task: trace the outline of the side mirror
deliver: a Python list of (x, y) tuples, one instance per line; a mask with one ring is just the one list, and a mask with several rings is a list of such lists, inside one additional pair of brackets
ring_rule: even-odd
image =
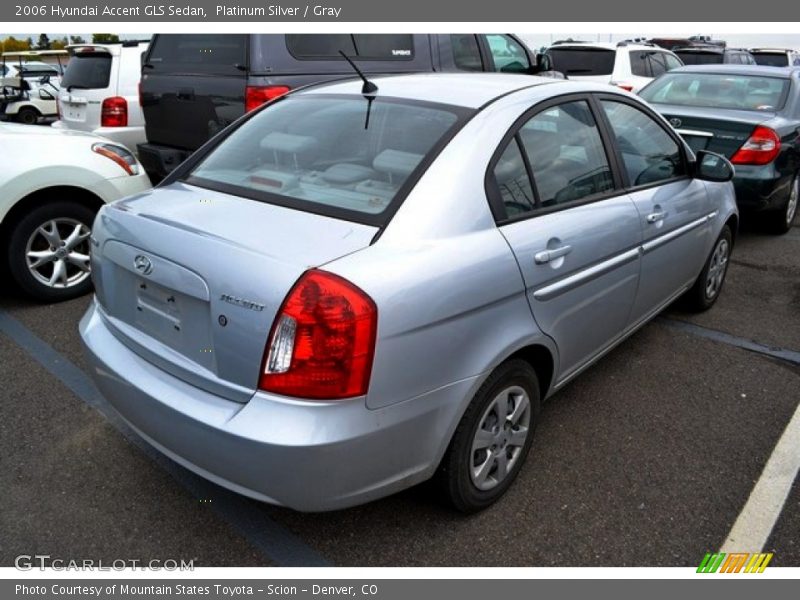
[(552, 60), (549, 54), (545, 53), (538, 53), (536, 56), (536, 69), (539, 73), (553, 70)]
[(724, 182), (731, 181), (735, 174), (735, 169), (731, 162), (725, 157), (715, 153), (704, 150), (697, 151), (695, 166), (695, 177), (702, 180), (714, 182)]
[(53, 100), (55, 99), (53, 95), (49, 92), (48, 91), (43, 89), (39, 89), (38, 94), (41, 100)]

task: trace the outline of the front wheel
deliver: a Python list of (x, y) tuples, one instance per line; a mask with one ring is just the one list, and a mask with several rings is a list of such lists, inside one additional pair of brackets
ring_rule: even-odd
[(40, 116), (39, 112), (35, 109), (31, 107), (22, 107), (18, 112), (16, 116), (16, 120), (22, 124), (33, 125), (37, 124)]
[(726, 276), (732, 247), (732, 232), (729, 226), (725, 225), (722, 230), (703, 269), (692, 288), (687, 292), (684, 298), (687, 309), (700, 312), (710, 309), (718, 299)]
[(500, 498), (515, 480), (530, 449), (540, 409), (539, 381), (534, 370), (526, 361), (514, 359), (500, 365), (479, 389), (460, 422), (436, 475), (437, 480), (446, 500), (458, 510), (470, 513), (485, 509)]
[(31, 210), (14, 225), (9, 236), (8, 249), (8, 264), (12, 277), (26, 294), (40, 301), (53, 302), (74, 298), (89, 292), (92, 286), (90, 275), (90, 229), (95, 215), (94, 211), (80, 204), (66, 201), (57, 201), (40, 205)]

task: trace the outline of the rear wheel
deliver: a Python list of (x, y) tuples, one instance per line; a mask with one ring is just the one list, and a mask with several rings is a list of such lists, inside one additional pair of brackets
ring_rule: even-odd
[(526, 361), (514, 359), (500, 365), (480, 388), (461, 420), (439, 468), (436, 477), (447, 501), (460, 511), (467, 513), (475, 512), (488, 507), (503, 495), (516, 478), (529, 451), (538, 419), (540, 401), (538, 381), (534, 370)]
[(31, 125), (37, 124), (40, 116), (40, 114), (35, 108), (29, 107), (22, 107), (18, 112), (16, 116), (16, 120), (21, 123)]
[(797, 215), (798, 205), (798, 199), (800, 196), (800, 174), (796, 174), (792, 181), (788, 197), (786, 203), (781, 209), (768, 213), (765, 217), (767, 218), (770, 231), (776, 234), (783, 234), (788, 232), (791, 228)]
[(95, 214), (92, 210), (80, 204), (66, 201), (58, 201), (37, 206), (20, 219), (11, 229), (8, 245), (8, 264), (12, 277), (26, 294), (38, 300), (49, 302), (71, 299), (89, 292), (92, 287), (89, 262), (90, 230)]
[(717, 300), (721, 291), (726, 275), (732, 247), (732, 233), (730, 227), (726, 225), (721, 232), (703, 269), (692, 288), (688, 291), (684, 297), (685, 304), (688, 309), (697, 312), (708, 310)]

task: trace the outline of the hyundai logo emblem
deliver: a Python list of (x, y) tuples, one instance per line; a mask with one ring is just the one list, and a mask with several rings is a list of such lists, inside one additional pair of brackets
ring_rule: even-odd
[(134, 265), (137, 271), (144, 275), (149, 275), (153, 270), (153, 265), (151, 261), (147, 256), (143, 255), (137, 255), (134, 259)]
[(673, 127), (678, 128), (682, 125), (682, 123), (681, 119), (674, 117), (669, 119), (669, 122)]

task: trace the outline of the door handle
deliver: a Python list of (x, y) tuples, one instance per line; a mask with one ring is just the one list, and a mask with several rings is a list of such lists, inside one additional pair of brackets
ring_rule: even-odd
[(557, 248), (537, 252), (534, 256), (534, 260), (536, 264), (545, 264), (551, 261), (564, 256), (570, 253), (573, 248), (569, 245), (565, 245)]
[(664, 219), (668, 213), (665, 211), (656, 212), (649, 214), (646, 218), (647, 222), (651, 224)]

